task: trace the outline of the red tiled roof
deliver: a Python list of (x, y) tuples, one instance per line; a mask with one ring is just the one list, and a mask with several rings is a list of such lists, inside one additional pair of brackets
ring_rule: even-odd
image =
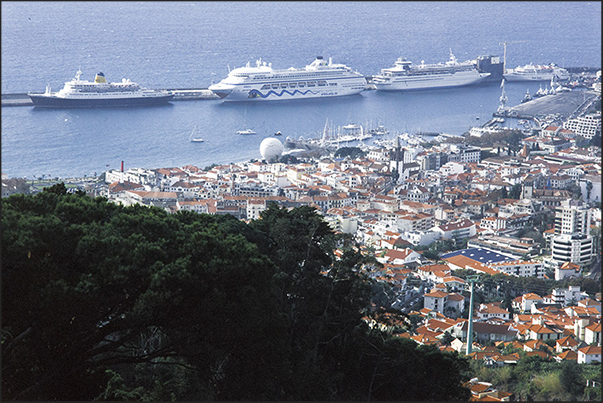
[(575, 351), (571, 350), (567, 350), (563, 352), (556, 355), (563, 360), (577, 360), (578, 355), (577, 354)]
[(601, 347), (599, 346), (586, 346), (579, 349), (577, 350), (580, 352), (587, 355), (592, 355), (601, 354)]
[(579, 344), (579, 342), (574, 339), (575, 338), (571, 336), (567, 336), (557, 340), (556, 343), (557, 344), (560, 346), (567, 346), (571, 347), (575, 346)]
[(424, 293), (424, 297), (443, 298), (447, 297), (448, 295), (448, 293), (441, 291), (432, 291), (432, 292), (425, 294)]
[(545, 358), (545, 359), (550, 356), (546, 352), (538, 350), (539, 351), (532, 351), (526, 352), (526, 356), (530, 357), (531, 356), (540, 356), (541, 358)]

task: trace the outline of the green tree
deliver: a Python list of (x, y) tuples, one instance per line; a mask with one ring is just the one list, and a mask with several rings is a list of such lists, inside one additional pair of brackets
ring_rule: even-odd
[[(169, 214), (160, 209), (137, 205), (125, 207), (79, 193), (68, 194), (63, 184), (34, 195), (15, 195), (2, 199), (2, 392), (6, 400), (339, 400), (463, 400), (471, 394), (461, 383), (469, 378), (465, 359), (369, 328), (362, 318), (370, 315), (371, 281), (359, 273), (365, 260), (351, 237), (334, 233), (313, 207), (303, 207), (290, 210), (271, 205), (260, 218), (247, 225), (231, 216), (212, 216), (187, 212)], [(429, 382), (437, 376), (437, 386)]]
[(570, 360), (566, 360), (561, 363), (561, 372), (559, 376), (559, 380), (564, 390), (571, 395), (571, 400), (581, 398), (585, 388), (585, 384), (583, 381), (582, 373), (580, 365), (576, 361)]
[[(273, 340), (279, 329), (276, 300), (271, 297), (270, 286), (275, 266), (239, 234), (226, 232), (219, 224), (224, 221), (239, 221), (192, 214), (167, 215), (163, 210), (138, 206), (123, 207), (79, 194), (67, 195), (63, 184), (34, 196), (17, 195), (2, 200), (2, 241), (3, 395), (7, 399), (88, 400), (97, 396), (108, 379), (105, 371), (118, 365), (144, 363), (157, 366), (157, 359), (181, 356), (189, 360), (214, 396), (220, 392), (220, 379), (215, 380), (215, 366), (222, 361), (224, 370), (247, 369), (252, 373), (246, 379), (260, 375), (265, 366), (252, 370), (248, 366), (259, 354), (278, 364), (278, 343), (269, 347), (264, 340)], [(156, 328), (161, 335), (161, 342), (146, 343)]]
[(447, 346), (449, 346), (453, 340), (454, 341), (456, 339), (455, 337), (451, 335), (449, 331), (445, 331), (444, 334), (444, 336), (442, 338), (442, 343)]
[(335, 158), (342, 158), (349, 157), (352, 159), (360, 158), (365, 156), (367, 152), (361, 151), (363, 150), (357, 147), (340, 147), (334, 154)]
[(509, 198), (514, 199), (520, 199), (522, 190), (522, 184), (518, 183), (518, 184), (513, 185), (509, 194)]

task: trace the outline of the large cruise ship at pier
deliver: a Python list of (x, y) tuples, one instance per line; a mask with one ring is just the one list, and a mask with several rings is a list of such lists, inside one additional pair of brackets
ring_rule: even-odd
[(554, 77), (558, 80), (568, 80), (570, 76), (569, 72), (565, 69), (559, 67), (552, 63), (549, 65), (536, 65), (530, 64), (523, 66), (519, 66), (514, 69), (508, 69), (505, 71), (504, 78), (509, 81), (549, 81)]
[(393, 91), (430, 89), (463, 86), (478, 83), (490, 75), (490, 73), (484, 72), (483, 73), (478, 70), (475, 63), (471, 61), (463, 62), (458, 62), (451, 50), (449, 61), (444, 63), (430, 64), (426, 64), (422, 61), (420, 65), (413, 65), (413, 63), (403, 58), (399, 58), (395, 63), (394, 67), (382, 69), (380, 74), (374, 76), (372, 82), (378, 90)]
[(245, 101), (278, 100), (333, 97), (356, 94), (364, 90), (366, 85), (366, 80), (363, 75), (342, 64), (334, 64), (329, 57), (328, 62), (319, 55), (312, 63), (304, 68), (273, 69), (271, 65), (258, 59), (255, 66), (250, 66), (249, 62), (243, 67), (233, 69), (228, 76), (217, 84), (210, 85), (209, 89), (226, 101)]
[(123, 79), (122, 82), (108, 83), (103, 73), (98, 73), (93, 82), (80, 79), (82, 72), (78, 70), (74, 79), (68, 81), (60, 91), (53, 93), (48, 85), (44, 94), (27, 93), (35, 106), (44, 107), (100, 107), (143, 106), (165, 104), (173, 98), (173, 94), (166, 91), (160, 91), (143, 88), (129, 80)]

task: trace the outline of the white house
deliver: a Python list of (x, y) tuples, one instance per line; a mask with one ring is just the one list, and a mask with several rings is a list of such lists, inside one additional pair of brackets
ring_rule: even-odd
[(433, 291), (424, 295), (424, 307), (443, 314), (448, 297), (448, 293), (441, 291)]
[(597, 343), (600, 348), (601, 344), (601, 323), (592, 323), (592, 324), (584, 328), (584, 342), (590, 345), (590, 344)]
[(441, 237), (447, 239), (453, 239), (453, 238), (461, 240), (465, 238), (475, 236), (476, 232), (476, 227), (475, 223), (470, 220), (466, 219), (461, 219), (461, 220), (454, 222), (446, 224), (442, 224), (438, 226), (434, 227), (434, 231), (437, 231), (441, 233)]
[(566, 288), (556, 288), (552, 290), (553, 303), (560, 304), (563, 306), (566, 306), (571, 304), (575, 304), (579, 301), (583, 299), (588, 298), (588, 294), (580, 290), (580, 286), (569, 286)]
[(510, 315), (509, 311), (505, 309), (500, 307), (498, 303), (482, 303), (478, 308), (476, 314), (476, 318), (479, 320), (487, 320), (492, 318), (506, 320), (510, 320)]
[(384, 256), (375, 258), (380, 262), (384, 264), (387, 263), (395, 265), (401, 265), (421, 260), (421, 255), (415, 251), (409, 248), (402, 250), (390, 249), (386, 252)]
[(577, 362), (580, 364), (589, 364), (596, 361), (601, 362), (601, 346), (586, 346), (581, 348), (577, 350), (578, 356)]

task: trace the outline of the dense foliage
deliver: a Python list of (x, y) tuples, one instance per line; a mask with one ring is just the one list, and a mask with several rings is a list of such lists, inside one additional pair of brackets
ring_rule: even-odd
[[(601, 401), (601, 395), (601, 368), (600, 364), (579, 364), (575, 361), (570, 360), (559, 363), (536, 356), (527, 356), (523, 355), (516, 366), (488, 367), (480, 361), (472, 361), (471, 366), (474, 373), (481, 381), (490, 383), (499, 390), (513, 393), (516, 400), (529, 401)], [(600, 385), (596, 386), (592, 381), (596, 381)]]
[[(581, 291), (585, 292), (590, 295), (594, 295), (601, 292), (601, 282), (587, 277), (568, 277), (558, 281), (544, 278), (511, 276), (501, 273), (491, 274), (481, 273), (479, 282), (476, 288), (476, 293), (482, 296), (484, 301), (499, 301), (503, 299), (512, 299), (527, 293), (535, 293), (541, 296), (550, 295), (553, 289), (558, 288), (567, 288), (570, 286), (579, 286)], [(476, 275), (475, 271), (467, 269), (455, 270), (451, 273), (464, 279), (471, 275)], [(579, 301), (573, 301), (574, 304)]]
[(469, 144), (474, 146), (483, 147), (489, 146), (497, 149), (503, 149), (510, 150), (516, 153), (522, 149), (520, 141), (525, 137), (520, 130), (501, 130), (503, 131), (492, 133), (486, 133), (480, 137), (465, 135), (465, 141)]
[(341, 158), (350, 157), (350, 159), (353, 159), (365, 157), (367, 153), (361, 149), (357, 147), (341, 147), (336, 150), (335, 154), (335, 158)]
[[(334, 234), (313, 208), (303, 207), (289, 210), (273, 205), (248, 225), (230, 216), (214, 216), (185, 212), (170, 215), (161, 209), (138, 206), (125, 207), (79, 193), (69, 195), (61, 183), (34, 196), (19, 194), (2, 199), (2, 396), (4, 400), (436, 400), (467, 400), (471, 393), (460, 385), (468, 379), (469, 362), (459, 357), (369, 328), (361, 318), (369, 314), (372, 283), (357, 273), (364, 260), (349, 237)], [(336, 248), (344, 253), (336, 258)]]

